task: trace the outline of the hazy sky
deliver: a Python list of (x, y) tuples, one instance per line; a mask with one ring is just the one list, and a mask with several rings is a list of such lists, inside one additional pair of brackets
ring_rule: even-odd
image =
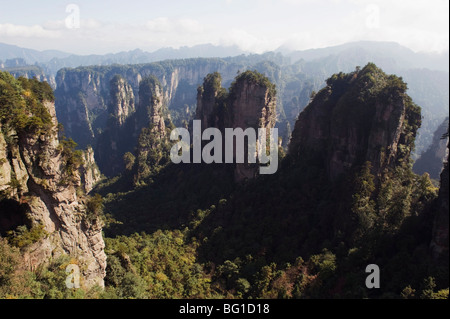
[(449, 49), (449, 0), (192, 0), (150, 0), (146, 1), (130, 0), (89, 1), (85, 0), (62, 1), (50, 0), (24, 0), (8, 1), (0, 0), (0, 42), (41, 50), (55, 49), (80, 54), (98, 54), (132, 50), (138, 48), (149, 51), (164, 47), (189, 46), (206, 43), (221, 45), (237, 45), (246, 50), (259, 53), (283, 46), (293, 49), (303, 49), (323, 47), (358, 40), (395, 41), (416, 51), (441, 51)]

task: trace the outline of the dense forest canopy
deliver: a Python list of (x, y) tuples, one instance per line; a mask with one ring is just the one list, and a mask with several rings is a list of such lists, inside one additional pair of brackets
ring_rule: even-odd
[[(400, 77), (386, 74), (373, 63), (349, 73), (336, 73), (327, 80), (325, 86), (314, 95), (297, 120), (292, 135), (290, 152), (280, 159), (280, 168), (276, 174), (236, 183), (232, 177), (232, 167), (218, 164), (173, 164), (168, 161), (168, 147), (164, 142), (152, 148), (156, 138), (151, 126), (140, 133), (138, 143), (157, 151), (145, 157), (127, 152), (124, 157), (126, 170), (120, 175), (103, 181), (94, 191), (95, 195), (87, 203), (87, 210), (104, 221), (105, 250), (108, 257), (104, 289), (97, 288), (68, 290), (64, 287), (65, 267), (71, 263), (70, 257), (57, 259), (33, 271), (23, 269), (23, 249), (41, 235), (39, 231), (19, 233), (0, 239), (0, 298), (386, 298), (448, 298), (448, 259), (438, 260), (429, 252), (434, 220), (439, 204), (438, 190), (426, 175), (419, 176), (412, 172), (411, 156), (417, 131), (420, 125), (420, 109), (407, 94), (407, 85)], [(0, 75), (0, 116), (2, 127), (13, 127), (16, 131), (34, 129), (44, 130), (51, 118), (42, 105), (43, 101), (53, 101), (50, 87), (35, 80), (15, 79), (3, 71)], [(382, 289), (367, 289), (365, 267), (370, 264), (378, 264), (382, 272)], [(257, 83), (262, 80), (275, 96), (277, 87), (257, 72), (242, 72), (237, 76), (232, 88), (248, 77)], [(396, 128), (396, 152), (382, 148), (384, 141), (378, 137)], [(309, 125), (328, 127), (318, 144), (305, 134)], [(90, 67), (91, 71), (119, 74), (118, 69), (130, 66)], [(346, 141), (349, 128), (357, 137), (355, 145), (330, 143), (340, 138)], [(150, 100), (155, 94), (156, 78), (150, 77), (144, 81)], [(345, 158), (347, 163), (338, 175), (330, 172), (337, 159)], [(210, 89), (215, 90), (222, 77), (218, 72), (209, 76)], [(152, 66), (148, 73), (158, 73), (153, 68), (171, 68), (171, 61)], [(135, 177), (144, 164), (148, 171), (140, 175), (138, 184)], [(380, 110), (394, 114), (386, 120)], [(378, 141), (380, 147), (369, 144), (371, 140)], [(358, 150), (353, 158), (351, 146)], [(58, 75), (63, 78), (66, 71), (62, 70)]]

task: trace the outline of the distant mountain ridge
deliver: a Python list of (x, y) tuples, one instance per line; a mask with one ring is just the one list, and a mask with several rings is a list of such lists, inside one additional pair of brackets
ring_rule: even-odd
[[(365, 56), (370, 59), (377, 60), (384, 60), (383, 67), (387, 66), (404, 69), (407, 68), (427, 68), (431, 70), (449, 71), (449, 50), (442, 53), (435, 53), (415, 52), (395, 42), (358, 41), (330, 47), (289, 52), (281, 48), (276, 51), (292, 59), (293, 63), (300, 60), (310, 61), (322, 59), (332, 55), (337, 56), (344, 56), (356, 50), (359, 51), (360, 56)], [(391, 65), (386, 64), (390, 61)], [(385, 57), (391, 57), (387, 60)]]
[(17, 46), (0, 43), (0, 61), (15, 58), (22, 58), (29, 64), (38, 64), (48, 73), (55, 75), (58, 70), (65, 67), (73, 67), (93, 65), (132, 64), (149, 63), (169, 59), (178, 59), (204, 57), (222, 57), (235, 56), (248, 53), (240, 49), (236, 46), (218, 46), (210, 44), (203, 44), (190, 47), (184, 46), (177, 49), (173, 48), (162, 48), (152, 52), (147, 52), (140, 49), (136, 49), (131, 51), (124, 51), (116, 53), (103, 54), (79, 55), (53, 50), (40, 51), (29, 49), (21, 48)]
[[(371, 61), (388, 73), (403, 77), (408, 86), (408, 92), (415, 102), (422, 107), (423, 121), (416, 140), (416, 148), (412, 156), (415, 160), (431, 144), (433, 133), (448, 113), (449, 103), (448, 51), (441, 54), (427, 53), (417, 53), (394, 42), (381, 42), (359, 41), (326, 48), (292, 51), (281, 48), (276, 51), (262, 54), (249, 54), (236, 47), (215, 46), (211, 44), (198, 45), (193, 47), (163, 48), (151, 53), (138, 49), (132, 51), (98, 55), (75, 55), (58, 51), (39, 51), (20, 48), (16, 46), (0, 45), (0, 68), (9, 72), (15, 76), (34, 77), (48, 82), (57, 92), (56, 106), (59, 119), (66, 128), (66, 133), (84, 146), (93, 142), (97, 130), (103, 131), (107, 116), (107, 106), (109, 102), (109, 81), (116, 74), (120, 74), (133, 86), (133, 90), (137, 89), (140, 76), (156, 75), (164, 86), (172, 119), (177, 126), (192, 119), (192, 112), (195, 108), (196, 87), (201, 84), (204, 76), (211, 72), (220, 71), (224, 77), (224, 85), (229, 86), (236, 73), (251, 69), (263, 73), (277, 86), (277, 126), (283, 139), (283, 146), (287, 146), (290, 134), (298, 115), (309, 102), (311, 93), (322, 88), (325, 80), (333, 74), (341, 72), (352, 72), (356, 66), (364, 66)], [(172, 74), (171, 68), (175, 66), (191, 65), (189, 73)], [(57, 72), (69, 75), (66, 79), (57, 76)], [(61, 95), (57, 83), (64, 86)], [(75, 129), (80, 126), (87, 128), (82, 130)], [(79, 82), (87, 86), (78, 87)], [(24, 66), (21, 59), (29, 64)], [(90, 99), (84, 100), (85, 94)], [(94, 78), (98, 83), (91, 82)], [(66, 96), (69, 91), (72, 95)]]
[[(204, 57), (204, 58), (215, 57), (221, 58), (252, 54), (251, 52), (245, 51), (236, 46), (219, 46), (208, 43), (189, 47), (185, 46), (178, 48), (167, 47), (150, 52), (139, 49), (115, 53), (82, 55), (78, 55), (56, 50), (49, 50), (41, 51), (0, 43), (0, 62), (9, 59), (22, 58), (29, 64), (38, 64), (48, 73), (55, 75), (58, 70), (65, 67), (73, 67), (93, 65), (130, 64), (150, 63), (170, 59), (180, 59)], [(386, 69), (400, 69), (421, 68), (449, 72), (449, 51), (438, 53), (415, 52), (395, 42), (359, 41), (323, 48), (291, 51), (281, 47), (274, 51), (285, 56), (290, 64), (303, 60), (308, 62), (316, 61), (333, 56), (339, 59), (354, 58), (356, 51), (361, 61), (361, 65), (365, 65), (370, 60)]]
[(55, 58), (63, 58), (73, 55), (70, 53), (64, 52), (56, 50), (50, 50), (40, 51), (32, 49), (24, 48), (15, 45), (11, 45), (3, 43), (0, 43), (0, 60), (4, 60), (18, 58), (22, 58), (29, 64), (40, 63), (44, 63), (49, 61)]

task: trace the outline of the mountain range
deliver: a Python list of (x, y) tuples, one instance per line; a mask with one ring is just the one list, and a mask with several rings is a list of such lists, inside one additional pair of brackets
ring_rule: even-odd
[[(334, 73), (315, 88), (317, 77), (299, 72), (295, 67), (311, 67), (308, 63), (280, 65), (273, 62), (281, 56), (274, 54), (271, 61), (255, 61), (256, 56), (230, 59), (204, 58), (173, 60), (137, 65), (92, 66), (58, 70), (55, 93), (48, 83), (0, 72), (0, 294), (1, 298), (196, 298), (352, 298), (446, 299), (448, 295), (448, 162), (441, 164), (440, 181), (434, 185), (428, 174), (418, 175), (412, 172), (411, 156), (422, 119), (421, 109), (408, 94), (408, 86), (400, 76), (386, 73), (373, 63), (355, 67), (354, 71)], [(276, 173), (261, 176), (256, 168), (266, 164), (262, 162), (175, 163), (169, 159), (174, 141), (168, 141), (175, 122), (190, 128), (188, 120), (195, 119), (222, 136), (230, 127), (271, 129), (288, 121), (283, 115), (290, 97), (291, 109), (299, 108), (286, 149), (279, 149)], [(382, 286), (376, 289), (367, 283), (367, 265), (376, 265), (382, 272)], [(81, 280), (73, 278), (78, 287), (67, 286), (69, 269), (76, 269)], [(94, 143), (81, 150), (72, 138)], [(185, 145), (195, 153), (195, 145)]]
[[(236, 47), (225, 47), (208, 44), (191, 47), (182, 47), (178, 49), (164, 48), (151, 53), (137, 49), (132, 51), (101, 55), (89, 55), (83, 56), (57, 51), (38, 51), (0, 43), (0, 67), (16, 76), (35, 77), (50, 84), (53, 89), (57, 89), (57, 71), (70, 72), (67, 68), (76, 68), (94, 65), (111, 66), (115, 64), (126, 65), (142, 65), (167, 60), (214, 57), (222, 59), (225, 64), (234, 64), (233, 70), (256, 69), (266, 74), (278, 86), (278, 121), (285, 121), (280, 127), (286, 147), (291, 129), (298, 113), (308, 102), (310, 93), (321, 88), (326, 78), (337, 72), (351, 72), (355, 66), (361, 66), (373, 62), (387, 72), (402, 76), (408, 84), (410, 96), (423, 108), (422, 112), (424, 120), (419, 131), (413, 158), (417, 159), (429, 146), (434, 132), (448, 113), (449, 107), (449, 82), (448, 78), (449, 66), (449, 53), (417, 53), (396, 43), (390, 42), (382, 42), (360, 41), (331, 47), (298, 51), (291, 51), (281, 48), (275, 51), (262, 54), (253, 54), (243, 51)], [(176, 112), (175, 117), (179, 117), (179, 109), (185, 105), (195, 105), (195, 96), (187, 94), (191, 98), (174, 101), (175, 108), (169, 105), (170, 112)], [(195, 82), (189, 85), (196, 86), (201, 84), (202, 78), (208, 73), (204, 69)], [(69, 135), (83, 144), (92, 143), (76, 135), (72, 136), (69, 129)], [(91, 108), (88, 112), (90, 118), (98, 118), (97, 110)], [(58, 103), (57, 97), (57, 110), (61, 115), (60, 104), (65, 108), (69, 107), (66, 102)], [(105, 104), (102, 108), (107, 109), (108, 93), (101, 97)], [(231, 74), (223, 80), (231, 82)], [(292, 93), (302, 91), (300, 95)], [(63, 125), (69, 124), (62, 120)], [(83, 120), (77, 125), (82, 125)], [(98, 129), (103, 129), (102, 124)]]

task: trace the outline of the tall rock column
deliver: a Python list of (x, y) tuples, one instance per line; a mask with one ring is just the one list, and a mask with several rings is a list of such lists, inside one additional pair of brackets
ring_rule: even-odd
[[(232, 84), (228, 93), (221, 85), (221, 77), (219, 73), (213, 73), (206, 76), (203, 85), (198, 89), (196, 119), (201, 120), (202, 131), (209, 127), (214, 127), (220, 130), (224, 139), (225, 137), (225, 129), (229, 128), (233, 129), (240, 128), (244, 131), (248, 128), (255, 128), (256, 138), (258, 138), (258, 128), (264, 128), (269, 129), (275, 127), (276, 117), (276, 93), (275, 86), (263, 75), (254, 71), (247, 71), (237, 76), (235, 80)], [(248, 149), (244, 142), (244, 155), (245, 163), (236, 163), (234, 171), (236, 181), (241, 181), (255, 177), (258, 169), (258, 165), (248, 163), (247, 158)], [(234, 162), (236, 162), (236, 145), (233, 145), (233, 152)], [(225, 145), (225, 140), (223, 140), (221, 145)]]
[[(248, 128), (254, 128), (258, 139), (258, 128), (265, 128), (269, 133), (269, 129), (274, 128), (276, 121), (276, 93), (275, 86), (264, 75), (251, 71), (246, 71), (238, 76), (230, 88), (229, 101), (229, 105), (231, 112), (231, 128), (241, 128), (245, 131)], [(235, 180), (238, 181), (254, 178), (258, 170), (258, 165), (249, 163), (247, 159), (245, 163), (237, 163), (235, 170)], [(244, 153), (245, 159), (248, 152), (248, 146), (245, 143)], [(278, 141), (273, 142), (278, 143)]]
[(110, 83), (110, 96), (111, 100), (108, 108), (108, 112), (113, 116), (117, 123), (117, 126), (123, 126), (126, 120), (135, 110), (135, 106), (134, 102), (135, 98), (131, 85), (124, 79), (119, 75), (113, 77)]
[[(437, 259), (441, 258), (448, 262), (449, 254), (449, 178), (448, 155), (448, 151), (446, 162), (444, 162), (444, 168), (440, 175), (440, 188), (437, 203), (437, 210), (434, 222), (432, 234), (431, 248), (434, 258)], [(447, 142), (447, 151), (450, 145)], [(447, 139), (448, 137), (448, 128), (447, 130)]]
[[(166, 131), (165, 117), (165, 113), (167, 114), (166, 106), (164, 102), (164, 94), (162, 86), (156, 77), (151, 76), (142, 80), (139, 87), (139, 106), (136, 112), (136, 130), (140, 132), (136, 151), (137, 167), (137, 171), (134, 176), (134, 183), (139, 184), (143, 182), (145, 178), (149, 176), (163, 164), (161, 162), (167, 161), (168, 155), (168, 135)], [(170, 122), (170, 118), (166, 119)]]
[[(80, 267), (81, 277), (81, 284), (88, 288), (95, 285), (104, 286), (103, 278), (106, 274), (106, 255), (104, 251), (105, 244), (102, 235), (102, 222), (99, 217), (91, 215), (87, 210), (85, 203), (88, 198), (79, 190), (82, 186), (80, 173), (78, 169), (82, 161), (70, 144), (61, 144), (58, 139), (58, 123), (56, 119), (54, 103), (47, 97), (35, 97), (26, 86), (32, 86), (38, 92), (47, 89), (45, 85), (36, 83), (32, 79), (30, 83), (24, 82), (25, 88), (16, 94), (24, 94), (19, 98), (26, 103), (32, 97), (34, 105), (43, 105), (39, 112), (33, 114), (33, 107), (25, 108), (24, 112), (31, 112), (30, 117), (38, 128), (22, 127), (13, 119), (2, 126), (0, 133), (0, 154), (7, 155), (1, 158), (0, 187), (0, 206), (4, 208), (0, 210), (0, 232), (15, 231), (17, 226), (36, 227), (41, 228), (40, 236), (34, 242), (21, 247), (28, 268), (33, 269), (63, 255), (70, 255)], [(0, 105), (2, 108), (6, 107), (19, 108), (22, 103), (15, 105)], [(19, 83), (10, 77), (9, 81), (15, 82), (13, 87), (18, 87)]]
[(330, 180), (335, 180), (343, 173), (356, 166), (361, 165), (367, 161), (371, 162), (372, 174), (378, 179), (384, 170), (402, 162), (406, 163), (414, 146), (414, 140), (417, 130), (421, 123), (420, 108), (412, 102), (411, 98), (406, 93), (406, 84), (398, 77), (391, 75), (387, 75), (373, 64), (369, 64), (362, 69), (348, 74), (338, 73), (327, 80), (327, 86), (320, 91), (311, 102), (300, 114), (293, 132), (288, 152), (295, 158), (309, 157), (321, 162), (326, 169)]

